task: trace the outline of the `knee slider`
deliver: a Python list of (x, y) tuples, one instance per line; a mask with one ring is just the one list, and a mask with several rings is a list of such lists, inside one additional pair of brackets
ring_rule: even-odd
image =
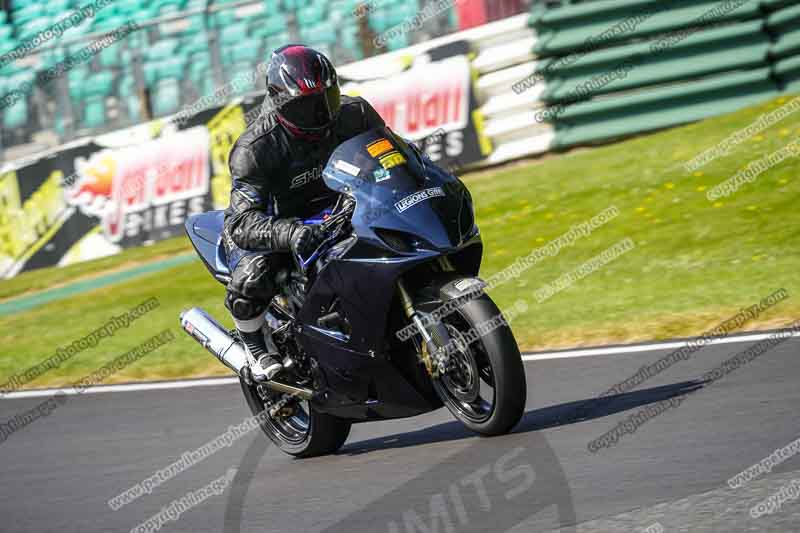
[(256, 317), (266, 310), (266, 304), (243, 296), (239, 294), (230, 291), (226, 294), (225, 305), (235, 319), (242, 320), (248, 320)]

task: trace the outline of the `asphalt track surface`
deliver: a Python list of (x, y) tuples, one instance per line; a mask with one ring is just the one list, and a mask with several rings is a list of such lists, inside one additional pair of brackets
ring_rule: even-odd
[[(200, 447), (249, 415), (238, 387), (232, 384), (184, 389), (93, 394), (71, 397), (53, 413), (11, 434), (0, 446), (0, 532), (111, 532), (129, 531), (178, 499), (236, 468), (236, 475), (225, 490), (161, 526), (161, 531), (192, 532), (512, 532), (681, 532), (800, 531), (800, 501), (789, 498), (772, 513), (753, 519), (750, 509), (800, 477), (800, 453), (735, 490), (728, 486), (728, 479), (800, 437), (797, 408), (800, 403), (800, 338), (789, 339), (716, 381), (701, 386), (698, 378), (755, 342), (710, 345), (628, 392), (604, 401), (596, 396), (672, 350), (527, 361), (528, 400), (526, 417), (512, 435), (488, 439), (467, 433), (444, 409), (412, 419), (355, 425), (346, 445), (337, 455), (298, 461), (282, 454), (257, 429), (115, 512), (106, 501), (189, 452)], [(634, 433), (623, 435), (615, 445), (591, 453), (586, 445), (646, 406), (687, 393), (681, 403), (642, 424)], [(42, 398), (0, 399), (0, 420), (4, 421), (42, 402)]]

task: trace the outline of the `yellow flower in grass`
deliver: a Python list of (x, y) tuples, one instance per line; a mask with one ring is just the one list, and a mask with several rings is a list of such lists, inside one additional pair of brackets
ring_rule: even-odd
[(538, 237), (535, 239), (537, 243), (542, 243), (546, 240), (545, 239), (541, 237)]
[(755, 211), (759, 208), (758, 207), (754, 205), (750, 205), (745, 208), (749, 211)]
[(646, 209), (645, 207), (641, 206), (640, 206), (636, 208), (636, 211), (640, 213), (645, 211)]
[(779, 180), (779, 184), (784, 185), (788, 183), (788, 179), (783, 178)]
[(549, 220), (553, 219), (555, 215), (552, 213), (548, 213), (545, 215), (545, 219)]
[(764, 140), (764, 137), (761, 135), (757, 135), (753, 137), (753, 141), (756, 142), (760, 142)]
[(666, 188), (669, 189), (673, 189), (675, 187), (674, 183), (670, 182), (667, 182), (665, 185)]
[(704, 173), (700, 171), (697, 171), (692, 174), (696, 177), (701, 177), (705, 174)]
[(696, 187), (696, 191), (701, 192), (705, 191), (707, 187), (703, 185)]
[(790, 130), (786, 128), (780, 130), (779, 134), (784, 137), (789, 135), (791, 132), (791, 130)]
[(714, 208), (719, 208), (725, 205), (724, 204), (723, 202), (715, 202), (713, 205)]

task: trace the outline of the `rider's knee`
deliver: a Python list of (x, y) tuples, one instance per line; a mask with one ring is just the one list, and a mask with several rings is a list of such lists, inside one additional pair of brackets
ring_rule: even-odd
[(225, 305), (233, 317), (238, 320), (249, 320), (258, 316), (265, 311), (267, 306), (266, 302), (245, 297), (232, 291), (228, 291), (225, 298)]
[(270, 257), (266, 254), (253, 254), (241, 259), (232, 273), (225, 300), (225, 305), (236, 319), (248, 319), (253, 318), (265, 310), (275, 291), (270, 264)]

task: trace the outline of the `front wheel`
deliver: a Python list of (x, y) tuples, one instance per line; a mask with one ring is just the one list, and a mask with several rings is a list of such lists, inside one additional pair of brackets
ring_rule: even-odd
[(527, 389), (524, 366), (516, 341), (510, 328), (502, 319), (500, 311), (488, 295), (484, 294), (465, 303), (456, 311), (442, 318), (442, 323), (447, 331), (450, 349), (446, 358), (446, 371), (433, 379), (434, 388), (445, 405), (455, 417), (470, 429), (480, 434), (490, 436), (506, 434), (521, 420), (525, 409)]
[[(322, 413), (315, 411), (308, 401), (293, 402), (290, 414), (266, 418), (261, 424), (261, 430), (285, 453), (300, 458), (312, 457), (334, 453), (345, 443), (351, 428), (350, 422)], [(250, 386), (240, 379), (242, 390), (253, 415), (261, 413), (267, 406), (259, 393), (256, 385)]]

